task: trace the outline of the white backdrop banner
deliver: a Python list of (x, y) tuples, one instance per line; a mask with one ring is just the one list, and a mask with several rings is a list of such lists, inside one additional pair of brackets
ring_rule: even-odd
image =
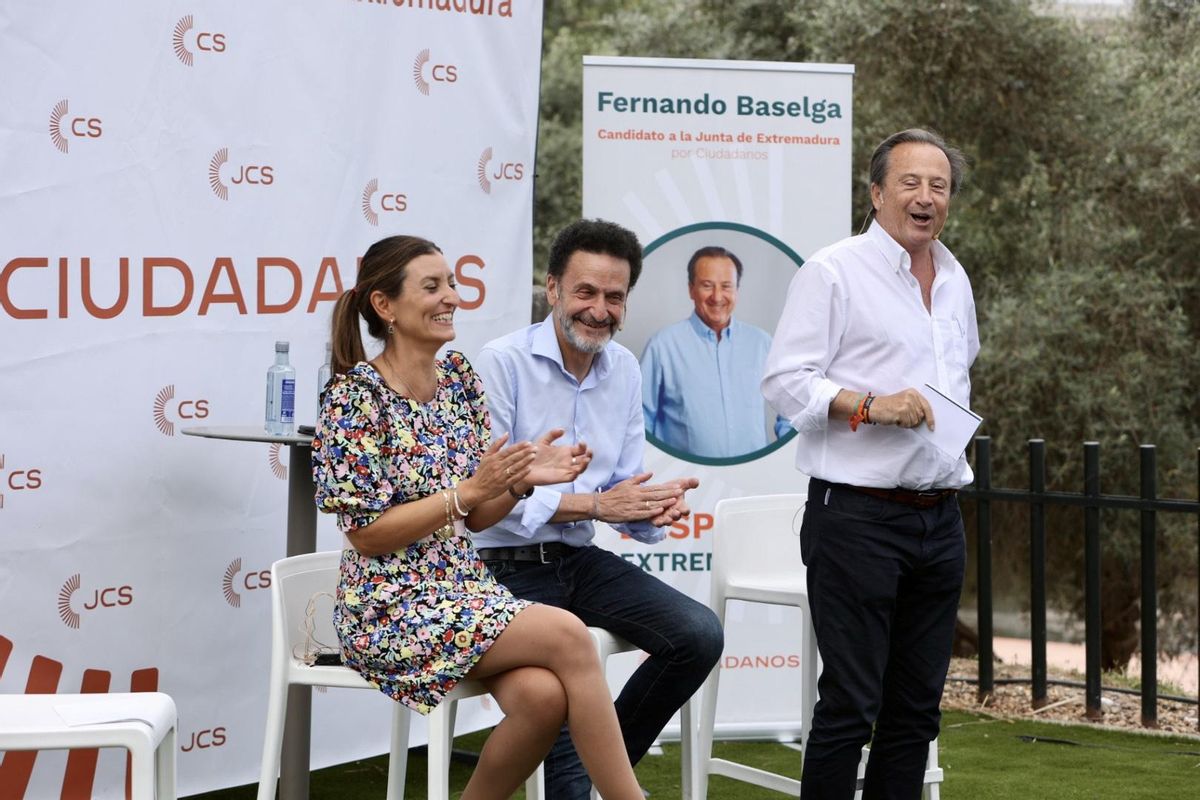
[[(658, 480), (694, 474), (702, 483), (691, 495), (692, 520), (675, 525), (664, 542), (648, 548), (607, 529), (599, 542), (702, 602), (708, 602), (712, 516), (717, 501), (725, 497), (805, 491), (807, 480), (794, 470), (794, 439), (785, 423), (777, 433), (775, 414), (763, 404), (758, 389), (764, 355), (748, 344), (767, 341), (780, 317), (788, 283), (805, 256), (849, 233), (851, 206), (852, 65), (584, 57), (584, 214), (618, 221), (636, 231), (645, 248), (644, 271), (629, 300), (625, 327), (617, 339), (640, 357), (649, 398), (647, 466)], [(800, 643), (795, 611), (733, 602), (729, 610), (717, 722), (722, 735), (770, 735), (799, 729)], [(718, 246), (735, 255), (743, 267), (732, 310), (735, 361), (723, 363), (701, 344), (704, 328), (688, 283), (687, 265), (694, 252)], [(721, 441), (697, 442), (703, 429), (732, 432)], [(646, 355), (652, 339), (658, 354)]]
[[(270, 564), (284, 554), (287, 471), (287, 447), (181, 437), (181, 426), (261, 424), (265, 375), (276, 339), (289, 341), (297, 379), (297, 422), (315, 419), (317, 383), (333, 300), (355, 282), (356, 260), (371, 242), (394, 233), (416, 233), (438, 242), (457, 274), (463, 300), (455, 346), (472, 353), (490, 337), (529, 323), (531, 269), (532, 179), (539, 79), (542, 3), (525, 0), (316, 0), (286, 6), (237, 0), (77, 3), (66, 0), (15, 0), (0, 7), (0, 74), (6, 76), (0, 114), (0, 559), (0, 693), (165, 690), (180, 708), (179, 794), (256, 781), (266, 712)], [(0, 799), (123, 796), (125, 754), (104, 750), (92, 767), (87, 755), (5, 753), (0, 764)], [(323, 766), (386, 751), (389, 708), (377, 692), (330, 691), (314, 697), (313, 765)], [(320, 519), (318, 547), (341, 548), (332, 519)], [(493, 712), (472, 700), (461, 709), (466, 721), (491, 719)]]

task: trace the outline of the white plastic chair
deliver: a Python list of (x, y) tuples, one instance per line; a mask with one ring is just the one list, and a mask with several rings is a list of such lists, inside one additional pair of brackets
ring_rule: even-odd
[[(344, 666), (309, 666), (300, 659), (306, 644), (306, 611), (312, 596), (322, 593), (334, 594), (338, 581), (340, 551), (326, 551), (289, 557), (275, 562), (272, 567), (272, 655), (267, 720), (257, 800), (274, 800), (279, 768), (289, 686), (296, 685), (378, 690), (351, 668)], [(482, 685), (472, 681), (461, 681), (429, 716), (429, 800), (445, 800), (449, 794), (448, 780), (451, 740), (444, 732), (452, 731), (457, 700), (487, 693)], [(388, 775), (386, 793), (387, 800), (402, 800), (406, 776), (410, 713), (407, 707), (397, 702), (391, 702), (392, 717)], [(330, 615), (323, 612), (312, 615), (311, 623), (314, 640), (329, 643), (338, 641)], [(540, 770), (527, 781), (526, 792), (530, 800), (541, 800)]]
[[(429, 716), (428, 741), (428, 762), (427, 799), (432, 800), (450, 800), (449, 773), (458, 700), (487, 694), (488, 690), (481, 682), (465, 680), (460, 681)], [(545, 796), (543, 768), (539, 765), (538, 769), (526, 780), (525, 791), (527, 800), (541, 800)]]
[[(940, 800), (940, 784), (944, 779), (944, 774), (938, 763), (938, 743), (936, 737), (931, 743), (928, 751), (922, 796), (923, 800)], [(857, 789), (855, 795), (855, 800), (861, 800), (864, 775), (867, 761), (869, 756), (870, 748), (868, 746), (863, 748), (862, 756), (858, 767), (857, 780)]]
[[(808, 602), (805, 567), (801, 558), (799, 532), (806, 496), (799, 493), (724, 499), (715, 507), (712, 546), (712, 578), (710, 606), (724, 626), (727, 601), (732, 599), (797, 607), (801, 610), (799, 636), (801, 643), (801, 738), (806, 743), (817, 698), (818, 652)], [(711, 756), (720, 667), (711, 672), (701, 692), (698, 739), (695, 757), (694, 799), (706, 798), (709, 774), (720, 775), (794, 796), (800, 795), (800, 780)], [(938, 767), (936, 738), (930, 745), (923, 793), (926, 800), (939, 800), (943, 771)], [(861, 796), (861, 783), (869, 748), (864, 747), (859, 769), (859, 788), (855, 798)]]
[[(320, 686), (377, 690), (352, 669), (344, 666), (309, 666), (300, 659), (306, 645), (306, 611), (311, 599), (322, 592), (332, 595), (337, 588), (340, 551), (327, 551), (287, 557), (272, 564), (271, 600), (272, 614), (272, 654), (269, 684), (267, 719), (257, 800), (274, 800), (280, 762), (284, 725), (286, 720), (288, 691), (291, 686)], [(409, 723), (409, 709), (400, 703), (392, 702), (391, 742), (386, 793), (387, 800), (402, 800), (406, 775)], [(329, 643), (338, 641), (329, 613), (313, 614), (311, 622), (314, 639)]]
[(155, 692), (132, 693), (58, 694), (0, 694), (0, 751), (16, 751), (118, 747), (128, 749), (131, 800), (174, 800), (176, 796), (176, 741), (177, 713), (174, 701), (166, 694)]
[[(817, 669), (817, 654), (811, 631), (805, 576), (797, 532), (805, 500), (805, 495), (790, 494), (720, 500), (716, 506), (712, 539), (712, 563), (710, 605), (724, 628), (727, 601), (735, 600), (793, 606), (801, 609), (800, 640), (803, 644), (801, 655), (801, 732), (806, 737), (811, 725)], [(709, 775), (720, 775), (798, 797), (800, 780), (711, 756), (720, 672), (720, 665), (714, 667), (701, 691), (698, 737), (695, 756), (696, 774), (693, 780), (694, 798), (701, 800), (707, 796)]]
[[(680, 710), (681, 777), (682, 797), (686, 798), (690, 797), (694, 769), (693, 762), (694, 726), (692, 716), (692, 702), (690, 699)], [(619, 653), (639, 651), (638, 647), (602, 628), (596, 627), (588, 627), (597, 650), (602, 668), (607, 672), (608, 657)], [(591, 800), (599, 800), (600, 796), (594, 786), (591, 792)]]

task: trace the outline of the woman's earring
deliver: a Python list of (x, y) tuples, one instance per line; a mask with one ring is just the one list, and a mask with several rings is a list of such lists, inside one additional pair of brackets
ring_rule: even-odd
[(389, 322), (386, 331), (387, 335), (391, 336), (395, 334), (394, 323), (394, 319)]

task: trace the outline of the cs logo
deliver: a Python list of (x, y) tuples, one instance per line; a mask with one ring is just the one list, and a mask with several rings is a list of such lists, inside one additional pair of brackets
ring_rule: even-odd
[(173, 385), (164, 386), (157, 394), (153, 406), (153, 416), (155, 425), (160, 432), (167, 436), (174, 436), (175, 422), (168, 417), (168, 413), (172, 411), (179, 420), (206, 419), (209, 414), (209, 401), (205, 399), (187, 399), (174, 402), (175, 390)]
[(373, 226), (379, 226), (379, 212), (403, 212), (407, 210), (408, 204), (408, 199), (406, 194), (390, 192), (380, 193), (377, 212), (373, 198), (378, 192), (378, 179), (372, 178), (363, 189), (361, 207), (364, 218)]
[(241, 594), (239, 590), (253, 591), (255, 590), (269, 588), (271, 584), (271, 570), (252, 571), (246, 572), (242, 578), (238, 580), (238, 575), (242, 570), (242, 559), (239, 557), (230, 562), (225, 571), (222, 581), (222, 589), (226, 602), (234, 608), (240, 608), (241, 602)]
[(431, 63), (430, 49), (426, 48), (419, 52), (413, 64), (413, 77), (415, 85), (420, 93), (427, 96), (430, 94), (431, 82), (442, 83), (455, 83), (458, 78), (457, 66), (452, 64), (432, 64), (427, 71), (426, 67)]
[(38, 490), (43, 486), (42, 470), (38, 468), (12, 469), (5, 473), (6, 455), (0, 452), (0, 480), (4, 481), (0, 485), (0, 510), (4, 509), (4, 490), (14, 491), (12, 492)]
[(194, 732), (190, 736), (188, 743), (180, 747), (181, 752), (190, 752), (195, 749), (204, 749), (223, 746), (227, 739), (227, 729), (223, 726), (217, 726), (212, 728)]
[(70, 116), (68, 99), (63, 99), (52, 108), (49, 121), (49, 133), (51, 141), (58, 150), (65, 154), (69, 152), (70, 136), (78, 138), (100, 138), (103, 134), (101, 119), (96, 117)]
[[(244, 164), (239, 167), (235, 176), (229, 180), (234, 185), (253, 184), (266, 186), (272, 184), (274, 179), (272, 166), (266, 165)], [(222, 200), (228, 200), (229, 188), (221, 177), (221, 169), (229, 160), (228, 148), (222, 148), (213, 155), (209, 165), (209, 181), (213, 192)]]
[(492, 190), (492, 182), (500, 180), (517, 181), (523, 179), (524, 164), (516, 162), (499, 162), (493, 167), (488, 167), (493, 158), (493, 148), (488, 147), (482, 153), (477, 164), (477, 180), (483, 192), (490, 194)]
[(194, 26), (192, 14), (188, 14), (180, 19), (175, 25), (172, 37), (172, 43), (175, 54), (180, 61), (187, 66), (193, 66), (194, 55), (187, 43), (188, 38), (193, 38), (193, 46), (197, 50), (212, 53), (223, 53), (226, 49), (226, 41), (225, 34), (201, 31), (196, 34), (194, 38), (188, 35)]
[[(134, 599), (132, 586), (125, 585), (118, 587), (108, 587), (101, 589), (94, 589), (92, 598), (84, 602), (82, 610), (91, 611), (101, 608), (112, 608), (131, 605)], [(58, 612), (64, 624), (73, 629), (79, 629), (81, 622), (81, 612), (75, 611), (72, 606), (72, 598), (81, 585), (81, 575), (77, 573), (64, 582), (60, 589), (58, 600)]]
[(274, 475), (281, 480), (286, 480), (288, 476), (288, 466), (282, 463), (280, 456), (282, 448), (280, 444), (270, 444), (268, 452), (268, 459), (271, 470)]

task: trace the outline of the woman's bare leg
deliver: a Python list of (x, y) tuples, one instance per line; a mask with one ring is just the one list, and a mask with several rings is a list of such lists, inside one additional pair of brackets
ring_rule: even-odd
[(567, 725), (579, 756), (598, 791), (608, 800), (644, 800), (626, 752), (612, 700), (594, 645), (583, 623), (569, 612), (549, 606), (535, 604), (521, 611), (471, 671), (470, 677), (479, 680), (521, 667), (540, 666), (550, 670), (561, 683), (567, 698)]
[(560, 731), (567, 713), (567, 698), (562, 685), (554, 673), (543, 667), (522, 667), (481, 679), (506, 715), (490, 734), (482, 750), (478, 764), (462, 796), (462, 800), (483, 800), (511, 797), (544, 758)]

